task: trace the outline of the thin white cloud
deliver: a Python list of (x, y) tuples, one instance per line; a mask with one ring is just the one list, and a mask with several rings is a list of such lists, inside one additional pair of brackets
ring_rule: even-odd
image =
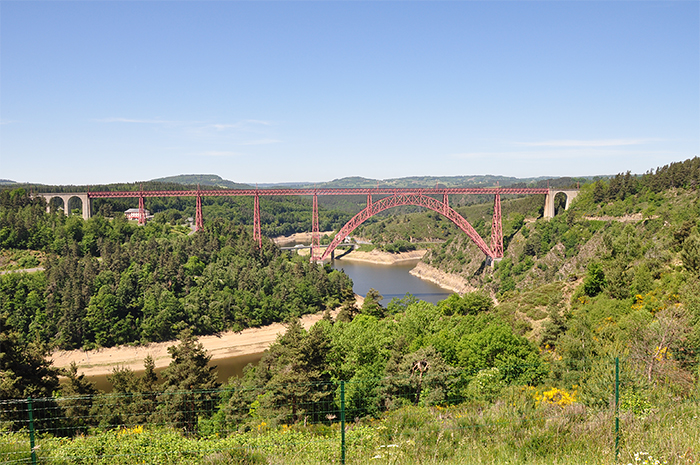
[(641, 151), (598, 148), (575, 148), (571, 149), (540, 151), (509, 151), (487, 152), (472, 152), (456, 153), (448, 155), (452, 159), (481, 160), (486, 159), (516, 161), (543, 160), (556, 160), (586, 158), (590, 159), (597, 158), (624, 157), (632, 157), (654, 155), (667, 155), (674, 154), (674, 152), (664, 151)]
[(256, 145), (265, 145), (278, 143), (282, 142), (280, 140), (272, 139), (261, 139), (259, 140), (254, 140), (241, 143), (239, 145), (245, 146)]
[(244, 156), (245, 154), (237, 152), (229, 151), (205, 151), (207, 152), (202, 152), (197, 155), (203, 156), (214, 157), (231, 157)]
[(188, 122), (177, 121), (173, 121), (156, 119), (138, 119), (124, 118), (114, 117), (116, 118), (111, 118), (97, 119), (96, 121), (100, 122), (115, 123), (129, 123), (152, 124), (184, 124)]
[(5, 121), (0, 121), (0, 125), (4, 125), (12, 123), (15, 123), (19, 121), (13, 120), (3, 120)]
[(234, 123), (223, 123), (213, 124), (209, 126), (219, 131), (230, 129), (241, 130), (245, 130), (252, 129), (252, 126), (260, 125), (265, 126), (269, 126), (272, 124), (268, 121), (256, 120), (244, 120)]
[(611, 139), (589, 140), (556, 140), (533, 142), (517, 142), (516, 145), (535, 147), (609, 147), (620, 146), (639, 145), (660, 140), (658, 139), (645, 138), (647, 139)]

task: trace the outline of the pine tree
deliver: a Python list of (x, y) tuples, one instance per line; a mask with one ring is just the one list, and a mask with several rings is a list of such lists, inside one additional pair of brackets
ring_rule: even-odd
[(681, 252), (681, 258), (686, 269), (695, 276), (700, 276), (700, 236), (694, 235), (687, 238), (684, 243)]
[[(44, 353), (33, 345), (22, 342), (18, 334), (7, 324), (5, 315), (0, 314), (0, 399), (6, 400), (13, 399), (23, 399), (29, 397), (50, 397), (58, 385), (57, 372), (44, 357)], [(0, 414), (0, 420), (9, 422), (8, 426), (12, 427), (13, 413), (10, 409), (4, 408)], [(20, 408), (27, 408), (24, 404), (8, 404)]]
[(383, 298), (379, 292), (375, 289), (371, 288), (366, 295), (365, 299), (362, 306), (361, 313), (367, 315), (374, 316), (381, 319), (384, 315), (384, 309), (379, 303)]
[(307, 335), (299, 320), (293, 320), (287, 324), (287, 330), (268, 350), (261, 361), (258, 376), (259, 380), (266, 384), (269, 394), (261, 407), (276, 412), (278, 421), (286, 423), (293, 423), (302, 419), (305, 413), (304, 404), (311, 391), (311, 388), (305, 367), (303, 347)]
[(160, 397), (162, 405), (161, 413), (166, 421), (172, 422), (174, 426), (188, 434), (196, 433), (199, 415), (207, 415), (211, 413), (217, 399), (217, 393), (213, 391), (218, 388), (216, 368), (207, 366), (211, 358), (189, 329), (180, 333), (179, 344), (168, 348), (172, 361), (163, 373), (165, 379), (164, 390)]
[(64, 370), (62, 374), (68, 378), (68, 382), (61, 384), (61, 395), (62, 399), (60, 405), (63, 409), (65, 417), (65, 425), (69, 430), (65, 432), (70, 436), (86, 432), (88, 427), (93, 425), (92, 420), (96, 419), (91, 415), (91, 411), (93, 404), (93, 398), (97, 392), (94, 384), (85, 378), (84, 374), (78, 374), (78, 369), (76, 363), (72, 362), (69, 368)]

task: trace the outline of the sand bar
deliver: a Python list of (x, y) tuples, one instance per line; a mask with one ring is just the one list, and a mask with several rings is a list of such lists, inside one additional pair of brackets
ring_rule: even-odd
[[(87, 376), (105, 375), (111, 373), (114, 367), (119, 366), (129, 368), (135, 371), (143, 370), (144, 359), (149, 355), (154, 359), (156, 368), (167, 367), (171, 360), (167, 348), (177, 344), (177, 340), (168, 342), (154, 343), (143, 346), (123, 346), (86, 351), (82, 350), (56, 351), (51, 356), (54, 367), (68, 367), (73, 361), (78, 365), (79, 371)], [(255, 328), (249, 328), (239, 332), (230, 331), (217, 335), (198, 337), (200, 341), (213, 360), (222, 359), (243, 355), (248, 355), (262, 352), (272, 344), (279, 334), (283, 334), (286, 329), (282, 323), (275, 323), (267, 326)], [(323, 317), (323, 313), (302, 316), (301, 321), (304, 328), (308, 329)], [(333, 316), (337, 315), (337, 311), (332, 312)]]
[(368, 252), (355, 250), (342, 257), (339, 261), (353, 261), (384, 265), (390, 265), (419, 260), (427, 253), (427, 250), (416, 250), (408, 252), (394, 253), (389, 253), (375, 249)]

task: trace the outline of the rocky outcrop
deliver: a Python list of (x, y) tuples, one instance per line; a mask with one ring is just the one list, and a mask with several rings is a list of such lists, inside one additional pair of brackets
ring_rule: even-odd
[(420, 261), (410, 272), (410, 274), (419, 278), (433, 283), (445, 288), (461, 294), (467, 293), (476, 290), (473, 286), (470, 285), (466, 279), (458, 275), (450, 273), (447, 273)]

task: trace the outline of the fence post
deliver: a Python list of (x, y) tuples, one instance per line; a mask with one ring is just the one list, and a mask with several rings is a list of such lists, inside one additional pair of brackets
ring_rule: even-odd
[(28, 406), (29, 428), (30, 437), (31, 459), (32, 465), (36, 465), (37, 461), (35, 447), (35, 432), (33, 412), (33, 406), (31, 397), (28, 397), (27, 400)]
[(345, 465), (346, 450), (345, 437), (345, 382), (341, 380), (340, 389), (340, 410), (341, 432), (341, 464)]
[(617, 463), (619, 459), (619, 357), (616, 357), (615, 360), (615, 462)]

